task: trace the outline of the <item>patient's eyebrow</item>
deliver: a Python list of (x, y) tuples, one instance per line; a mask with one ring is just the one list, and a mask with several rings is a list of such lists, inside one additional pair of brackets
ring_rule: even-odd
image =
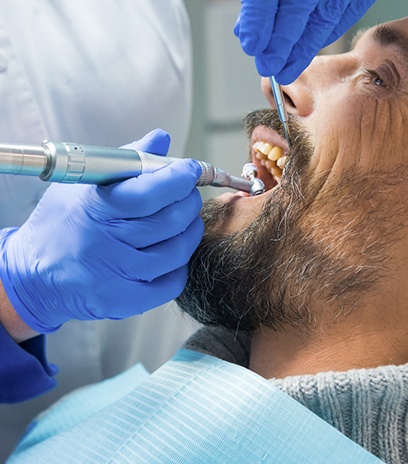
[(400, 55), (403, 57), (408, 65), (408, 37), (400, 31), (386, 25), (380, 25), (375, 28), (372, 36), (375, 42), (382, 47), (393, 46), (397, 47)]

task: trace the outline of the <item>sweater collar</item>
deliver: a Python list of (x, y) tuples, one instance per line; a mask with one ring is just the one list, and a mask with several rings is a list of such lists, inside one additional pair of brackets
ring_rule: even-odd
[(386, 462), (395, 463), (407, 462), (408, 452), (407, 448), (408, 426), (408, 364), (400, 366), (383, 366), (371, 369), (361, 369), (342, 372), (324, 372), (314, 375), (293, 376), (282, 379), (271, 379), (270, 381), (310, 410), (354, 441)]

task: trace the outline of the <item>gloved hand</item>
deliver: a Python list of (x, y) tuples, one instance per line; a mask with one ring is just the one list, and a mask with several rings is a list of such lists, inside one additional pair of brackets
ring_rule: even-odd
[[(54, 332), (68, 319), (120, 319), (149, 310), (178, 296), (183, 289), (187, 278), (187, 262), (202, 238), (203, 226), (199, 215), (202, 203), (200, 195), (195, 185), (201, 171), (199, 164), (192, 160), (180, 160), (153, 173), (148, 173), (108, 186), (52, 184), (30, 217), (22, 227), (1, 230), (0, 247), (2, 260), (0, 264), (3, 286), (14, 308), (26, 324), (39, 333)], [(167, 153), (170, 141), (169, 135), (160, 129), (150, 133), (138, 142), (127, 146), (162, 155)]]
[(241, 8), (240, 15), (234, 29), (234, 33), (239, 39), (243, 50), (248, 54), (255, 57), (256, 68), (261, 76), (268, 77), (274, 75), (280, 84), (288, 84), (294, 81), (310, 63), (320, 49), (334, 42), (361, 18), (375, 0), (241, 0)]

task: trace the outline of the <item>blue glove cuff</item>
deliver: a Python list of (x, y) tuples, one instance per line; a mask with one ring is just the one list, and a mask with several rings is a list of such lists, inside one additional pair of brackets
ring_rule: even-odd
[(17, 271), (13, 272), (12, 266), (8, 259), (7, 252), (7, 243), (9, 239), (19, 228), (7, 228), (0, 231), (0, 276), (3, 288), (11, 304), (16, 312), (25, 323), (34, 330), (39, 333), (45, 334), (57, 331), (61, 325), (53, 327), (45, 327), (40, 324), (20, 297), (18, 291), (16, 290), (16, 286), (20, 286), (23, 291)]

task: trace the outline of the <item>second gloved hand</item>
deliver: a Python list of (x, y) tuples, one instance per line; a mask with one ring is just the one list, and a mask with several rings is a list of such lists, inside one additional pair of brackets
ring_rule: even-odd
[[(18, 229), (4, 229), (0, 235), (2, 281), (5, 290), (14, 308), (28, 326), (40, 333), (52, 332), (69, 319), (121, 319), (149, 310), (178, 296), (184, 287), (187, 277), (187, 262), (202, 238), (203, 226), (200, 216), (201, 198), (195, 184), (202, 171), (199, 164), (192, 160), (180, 160), (153, 173), (149, 173), (107, 186), (54, 184), (48, 189), (37, 207), (25, 224)], [(170, 138), (164, 131), (156, 130), (132, 146), (156, 154), (167, 154)]]
[(375, 0), (241, 0), (241, 12), (234, 31), (239, 40), (244, 51), (255, 58), (257, 69), (260, 75), (267, 77), (274, 75), (280, 84), (288, 84), (294, 81), (310, 63), (320, 49), (334, 42), (361, 18)]

